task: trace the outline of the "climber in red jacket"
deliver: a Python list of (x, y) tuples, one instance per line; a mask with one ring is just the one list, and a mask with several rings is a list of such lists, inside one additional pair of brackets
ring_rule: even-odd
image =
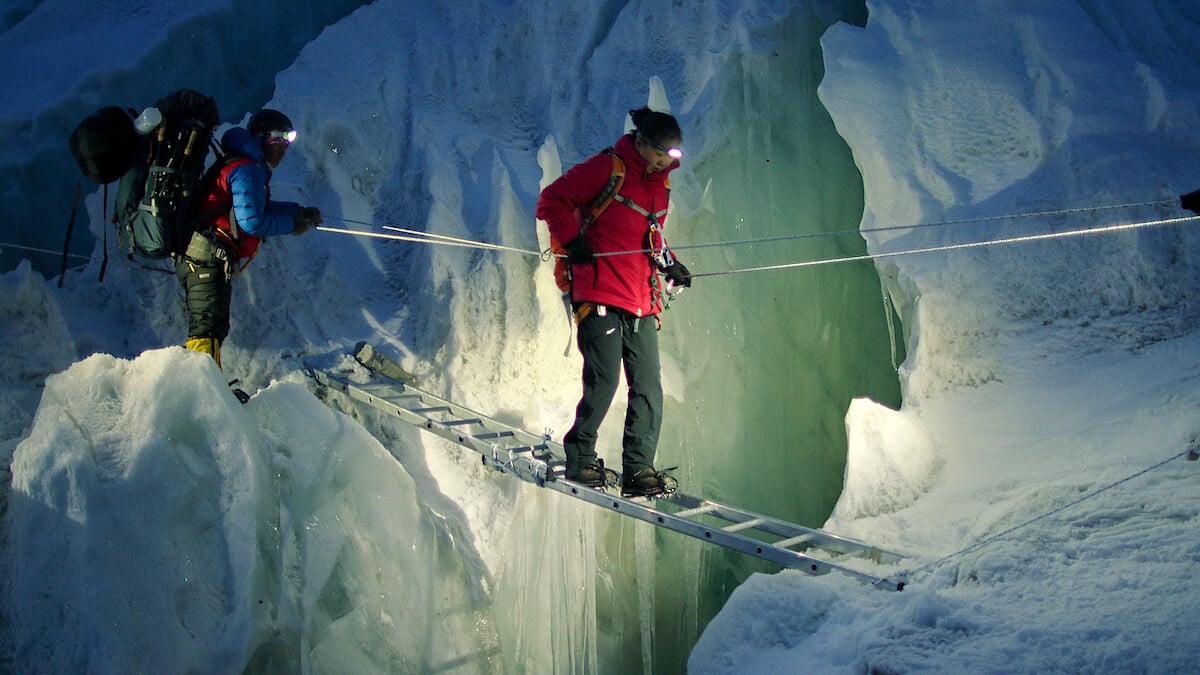
[[(563, 440), (567, 456), (566, 478), (596, 487), (605, 486), (612, 475), (595, 453), (598, 430), (615, 394), (623, 365), (629, 392), (622, 447), (622, 495), (647, 496), (673, 492), (676, 480), (653, 467), (662, 418), (663, 402), (657, 332), (664, 295), (691, 284), (691, 274), (667, 247), (662, 232), (669, 201), (669, 173), (680, 165), (682, 132), (674, 116), (644, 108), (630, 112), (635, 129), (618, 140), (613, 148), (575, 166), (540, 192), (536, 216), (546, 222), (553, 237), (564, 244), (570, 269), (570, 297), (578, 328), (578, 346), (583, 357), (583, 394), (576, 411), (576, 421)], [(614, 175), (614, 154), (625, 172), (611, 203), (591, 221), (592, 207)]]

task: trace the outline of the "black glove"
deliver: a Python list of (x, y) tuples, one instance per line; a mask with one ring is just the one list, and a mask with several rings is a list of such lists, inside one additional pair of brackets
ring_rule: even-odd
[(567, 256), (567, 260), (571, 265), (590, 264), (595, 262), (595, 256), (592, 248), (583, 236), (581, 235), (564, 245)]
[(1197, 215), (1200, 215), (1200, 189), (1180, 196), (1180, 203), (1182, 208), (1192, 212)]
[(677, 287), (690, 287), (692, 280), (691, 274), (685, 266), (676, 259), (672, 264), (664, 269), (663, 272), (667, 279)]
[(311, 229), (320, 225), (323, 221), (321, 214), (319, 209), (314, 207), (304, 207), (294, 219), (292, 235), (301, 235)]

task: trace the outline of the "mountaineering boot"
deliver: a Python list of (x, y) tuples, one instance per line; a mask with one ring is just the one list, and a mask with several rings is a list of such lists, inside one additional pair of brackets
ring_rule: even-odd
[(228, 383), (232, 392), (241, 404), (246, 404), (250, 398), (250, 395), (243, 390), (233, 386), (241, 381), (238, 379), (234, 379)]
[(566, 479), (594, 488), (602, 488), (616, 483), (616, 474), (613, 470), (605, 468), (602, 459), (597, 458), (574, 471), (568, 470), (565, 475)]
[(667, 495), (675, 492), (678, 486), (677, 481), (672, 477), (651, 467), (647, 467), (635, 473), (626, 472), (623, 477), (621, 493), (622, 497)]

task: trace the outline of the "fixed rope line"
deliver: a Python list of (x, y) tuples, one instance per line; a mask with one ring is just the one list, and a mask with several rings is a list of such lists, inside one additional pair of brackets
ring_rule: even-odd
[(896, 576), (905, 577), (924, 572), (940, 566), (953, 559), (983, 547), (1014, 532), (1059, 513), (1157, 469), (1184, 456), (1193, 457), (1200, 449), (1200, 445), (1191, 445), (1187, 449), (1127, 476), (1092, 491), (1047, 512), (1013, 526), (927, 564)]
[[(1157, 206), (1176, 203), (1173, 199), (1100, 206), (1081, 207), (993, 216), (985, 216), (907, 225), (899, 225), (825, 232), (806, 233), (729, 241), (672, 246), (673, 250), (686, 250), (733, 245), (742, 245), (762, 243), (773, 243), (783, 241), (848, 236), (895, 231), (901, 231), (987, 222), (1066, 215), (1087, 212), (1136, 208), (1150, 206)], [(647, 249), (636, 252), (649, 252)]]
[[(0, 243), (0, 249), (6, 248), (10, 248), (33, 252), (44, 253), (56, 255), (62, 255), (61, 251), (52, 250), (14, 244), (4, 243)], [(79, 254), (68, 253), (67, 257), (75, 258), (79, 259), (90, 260), (90, 257), (85, 255)]]
[[(1126, 209), (1174, 204), (1175, 200), (1171, 199), (1108, 205), (1079, 207), (993, 216), (985, 216), (907, 225), (899, 225), (825, 232), (816, 232), (716, 242), (671, 246), (672, 250), (682, 251), (716, 247), (765, 243), (774, 243), (785, 241), (848, 236), (895, 231), (901, 231), (987, 222), (1077, 214), (1078, 213)], [(597, 253), (597, 257), (638, 253), (651, 253), (650, 248), (629, 251)]]
[(907, 255), (949, 251), (1000, 245), (1029, 242), (1114, 232), (1174, 224), (1200, 220), (1200, 215), (1089, 228), (1058, 232), (1016, 236), (997, 239), (927, 247), (888, 252), (795, 262), (736, 269), (716, 272), (694, 273), (691, 277), (717, 276), (742, 273), (817, 266), (829, 264), (883, 259)]
[(320, 231), (409, 242), (438, 244), (456, 247), (472, 248), (504, 251), (536, 256), (541, 256), (540, 252), (493, 244), (445, 236), (422, 233), (384, 225), (383, 229), (398, 230), (402, 234), (395, 234), (338, 228), (321, 225), (314, 228)]
[(413, 241), (424, 241), (443, 244), (503, 251), (518, 253), (528, 255), (541, 256), (540, 252), (502, 245), (475, 241), (466, 239), (390, 226), (383, 226), (384, 229), (400, 232), (411, 237)]
[[(914, 249), (776, 264), (713, 272), (693, 273), (692, 277), (718, 276), (742, 273), (808, 267), (848, 262), (884, 259), (897, 256), (949, 251), (1008, 244), (1030, 242), (1176, 224), (1200, 220), (1200, 216), (1182, 217), (1027, 235), (1020, 235), (991, 240), (934, 246)], [(678, 250), (822, 237), (946, 226), (958, 224), (1036, 217), (1160, 205), (1173, 202), (1171, 199), (1108, 206), (1084, 207), (1018, 214), (961, 219), (934, 223), (818, 233), (810, 233), (764, 238), (697, 244), (673, 247)], [(321, 231), (412, 242), (510, 252), (541, 257), (545, 261), (565, 254), (537, 251), (385, 225), (383, 229), (390, 230), (398, 234), (337, 228), (322, 225), (315, 228)], [(596, 258), (612, 256), (650, 253), (649, 248), (625, 251), (594, 253)], [(371, 226), (371, 223), (342, 218), (343, 222)]]
[[(539, 252), (502, 245), (484, 242), (446, 235), (387, 225), (383, 225), (382, 229), (398, 232), (411, 237), (408, 241), (431, 243), (438, 243), (491, 250), (496, 250), (512, 252), (528, 255), (540, 255)], [(365, 225), (371, 224), (357, 221), (346, 221)]]
[[(503, 251), (530, 255), (541, 256), (540, 252), (497, 244), (490, 243), (388, 225), (382, 225), (382, 229), (397, 232), (399, 235), (389, 235), (376, 232), (325, 227), (320, 225), (316, 229), (325, 231), (420, 243), (430, 243), (461, 247)], [(375, 227), (373, 223), (346, 218), (340, 218), (343, 223)]]

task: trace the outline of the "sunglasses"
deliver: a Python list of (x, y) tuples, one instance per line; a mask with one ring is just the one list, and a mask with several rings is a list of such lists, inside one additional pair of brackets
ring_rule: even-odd
[(298, 134), (296, 130), (290, 130), (288, 131), (270, 131), (266, 133), (264, 138), (267, 143), (279, 142), (283, 142), (289, 145), (296, 140)]
[(641, 139), (653, 148), (666, 154), (675, 159), (680, 159), (683, 155), (681, 148), (675, 147), (667, 148), (651, 140), (647, 137), (643, 135)]

